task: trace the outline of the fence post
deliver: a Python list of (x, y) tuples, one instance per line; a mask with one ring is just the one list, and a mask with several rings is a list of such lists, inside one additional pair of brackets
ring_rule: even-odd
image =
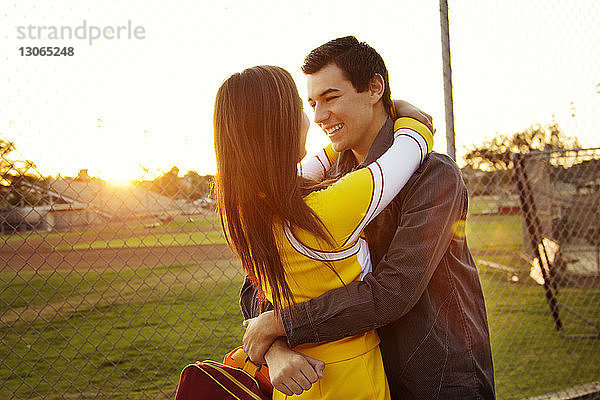
[(446, 132), (447, 154), (454, 160), (456, 160), (455, 147), (454, 117), (453, 112), (452, 81), (449, 32), (448, 7), (447, 0), (440, 0), (440, 17), (443, 66), (444, 95), (445, 109)]

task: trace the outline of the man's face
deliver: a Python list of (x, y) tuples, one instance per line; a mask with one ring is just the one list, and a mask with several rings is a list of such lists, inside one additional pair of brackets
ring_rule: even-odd
[(368, 90), (358, 93), (352, 84), (345, 76), (343, 71), (336, 64), (330, 64), (313, 74), (307, 75), (308, 101), (315, 113), (314, 120), (325, 132), (331, 141), (334, 149), (338, 152), (346, 150), (363, 150), (364, 146), (368, 149), (371, 144), (365, 134), (373, 122), (374, 114), (373, 104)]

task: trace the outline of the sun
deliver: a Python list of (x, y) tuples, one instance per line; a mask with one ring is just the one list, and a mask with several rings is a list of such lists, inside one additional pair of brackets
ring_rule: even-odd
[(90, 175), (97, 177), (111, 185), (117, 187), (125, 187), (133, 185), (133, 183), (141, 178), (141, 172), (139, 168), (122, 163), (111, 163), (113, 164), (108, 164), (95, 168), (90, 168)]
[(115, 178), (113, 177), (109, 177), (109, 178), (102, 179), (110, 185), (110, 186), (117, 187), (128, 187), (133, 185), (136, 180), (137, 179), (129, 178), (123, 178), (119, 177)]

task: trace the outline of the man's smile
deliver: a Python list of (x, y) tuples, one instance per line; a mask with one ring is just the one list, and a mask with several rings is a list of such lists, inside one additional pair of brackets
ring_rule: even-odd
[(336, 132), (342, 128), (343, 128), (344, 124), (342, 123), (340, 123), (330, 127), (323, 127), (323, 129), (329, 137), (330, 136), (331, 136)]

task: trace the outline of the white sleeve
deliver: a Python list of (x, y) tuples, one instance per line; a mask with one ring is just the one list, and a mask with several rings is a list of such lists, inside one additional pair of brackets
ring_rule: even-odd
[(332, 165), (326, 153), (325, 149), (321, 149), (317, 154), (311, 157), (307, 157), (298, 164), (298, 175), (311, 180), (318, 182), (320, 182), (324, 180), (326, 172)]
[(394, 132), (394, 141), (390, 148), (378, 159), (366, 167), (371, 173), (373, 180), (373, 193), (371, 202), (363, 220), (346, 242), (350, 243), (358, 237), (367, 224), (373, 220), (397, 195), (424, 160), (428, 152), (427, 142), (421, 134), (409, 128), (402, 128)]

